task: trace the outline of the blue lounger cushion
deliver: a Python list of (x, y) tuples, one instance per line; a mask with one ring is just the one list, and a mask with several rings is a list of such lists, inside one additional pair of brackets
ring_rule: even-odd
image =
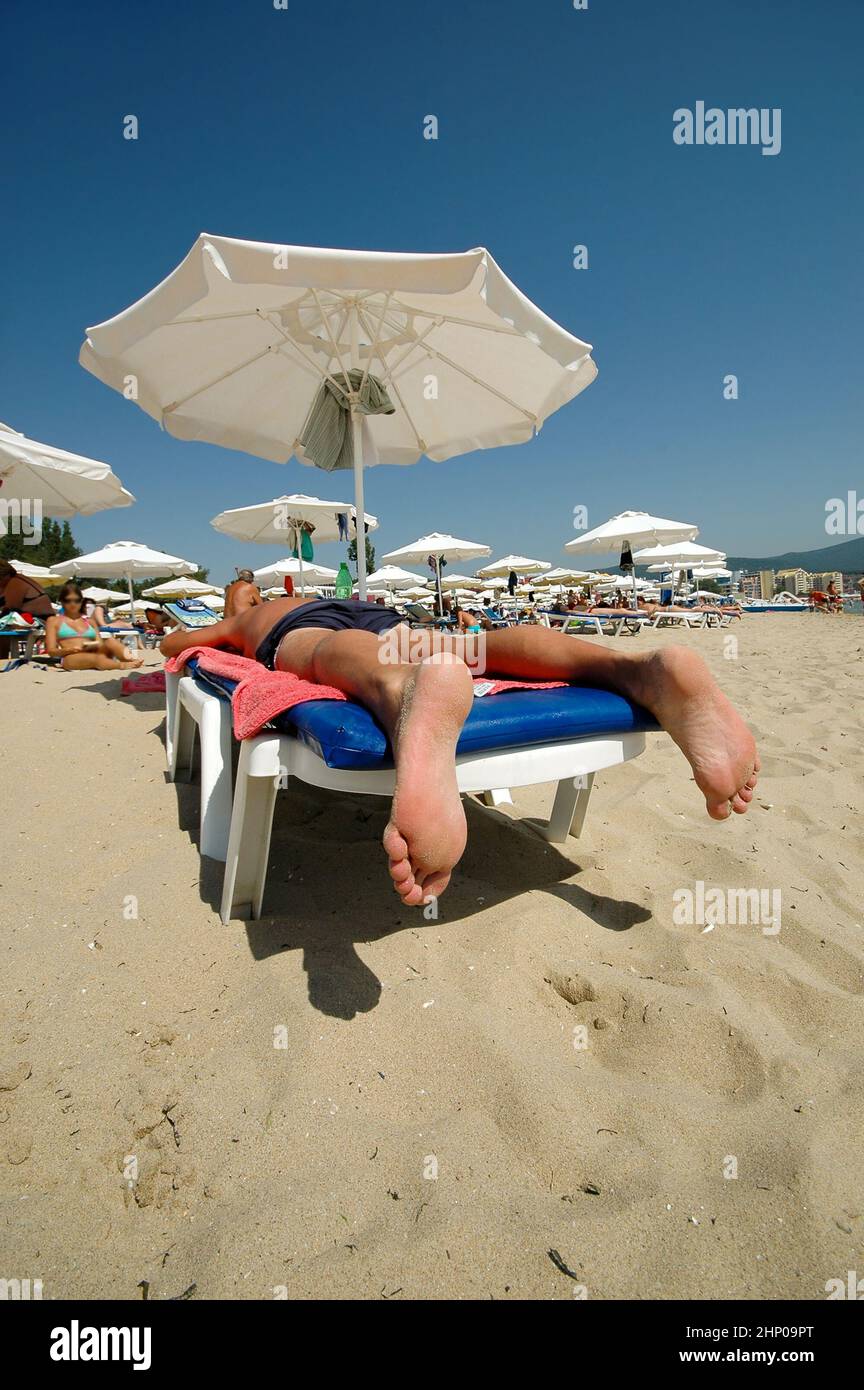
[[(652, 716), (641, 707), (612, 692), (587, 687), (569, 686), (561, 688), (507, 692), (475, 699), (457, 744), (457, 754), (475, 753), (486, 750), (546, 744), (611, 733), (654, 730), (658, 727)], [(392, 767), (392, 758), (386, 736), (372, 714), (357, 702), (308, 701), (282, 713), (272, 724), (279, 731), (295, 735), (320, 756), (329, 768), (345, 770), (366, 770)], [(185, 670), (206, 688), (229, 700), (236, 682), (200, 671), (195, 657), (187, 665)]]

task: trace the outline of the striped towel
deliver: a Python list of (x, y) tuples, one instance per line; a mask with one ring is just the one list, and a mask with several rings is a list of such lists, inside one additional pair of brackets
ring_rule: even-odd
[(353, 469), (354, 461), (353, 437), (351, 428), (349, 392), (359, 392), (358, 407), (362, 415), (393, 414), (395, 409), (383, 384), (374, 375), (364, 373), (359, 369), (351, 369), (346, 375), (339, 374), (324, 383), (319, 391), (299, 442), (303, 458), (325, 471)]

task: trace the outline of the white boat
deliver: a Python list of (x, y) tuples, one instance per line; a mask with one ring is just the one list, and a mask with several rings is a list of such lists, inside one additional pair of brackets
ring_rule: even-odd
[(809, 612), (812, 606), (809, 601), (785, 591), (775, 596), (772, 600), (756, 600), (742, 604), (742, 611), (749, 613), (756, 613), (783, 614)]

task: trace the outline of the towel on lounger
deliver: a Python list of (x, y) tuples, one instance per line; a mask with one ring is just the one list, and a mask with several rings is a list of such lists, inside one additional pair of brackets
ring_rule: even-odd
[[(233, 732), (238, 739), (248, 739), (260, 733), (265, 726), (280, 714), (297, 704), (313, 700), (330, 700), (347, 701), (349, 697), (335, 687), (311, 683), (287, 672), (269, 670), (260, 663), (231, 652), (197, 645), (168, 660), (165, 669), (170, 673), (179, 673), (190, 658), (196, 657), (201, 670), (238, 682), (232, 697)], [(552, 688), (567, 685), (562, 681), (549, 681), (493, 680), (482, 683), (491, 687), (484, 693), (493, 695), (506, 690)]]

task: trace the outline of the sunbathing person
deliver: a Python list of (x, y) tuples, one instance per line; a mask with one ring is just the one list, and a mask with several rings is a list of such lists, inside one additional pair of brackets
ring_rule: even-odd
[(263, 605), (264, 601), (259, 587), (255, 581), (253, 572), (249, 569), (244, 568), (236, 570), (237, 578), (225, 590), (225, 600), (224, 615), (226, 619), (234, 616), (253, 607)]
[(49, 618), (46, 623), (46, 649), (49, 655), (62, 657), (62, 667), (67, 670), (123, 670), (141, 667), (143, 659), (136, 659), (130, 650), (115, 638), (101, 638), (92, 618), (83, 617), (85, 599), (78, 584), (73, 581), (64, 585), (59, 596), (62, 612)]
[[(312, 682), (333, 685), (373, 712), (390, 739), (396, 765), (396, 789), (383, 841), (394, 886), (406, 905), (420, 905), (443, 892), (465, 848), (467, 829), (455, 772), (455, 748), (473, 699), (472, 674), (462, 655), (477, 650), (478, 638), (408, 629), (397, 614), (372, 602), (281, 599), (196, 631), (171, 633), (160, 646), (168, 658), (197, 645), (226, 648)], [(568, 681), (615, 691), (648, 709), (684, 752), (711, 817), (719, 821), (748, 809), (760, 764), (753, 737), (696, 653), (676, 646), (632, 655), (533, 625), (488, 632), (482, 640), (485, 676)], [(392, 660), (394, 647), (406, 660)]]

